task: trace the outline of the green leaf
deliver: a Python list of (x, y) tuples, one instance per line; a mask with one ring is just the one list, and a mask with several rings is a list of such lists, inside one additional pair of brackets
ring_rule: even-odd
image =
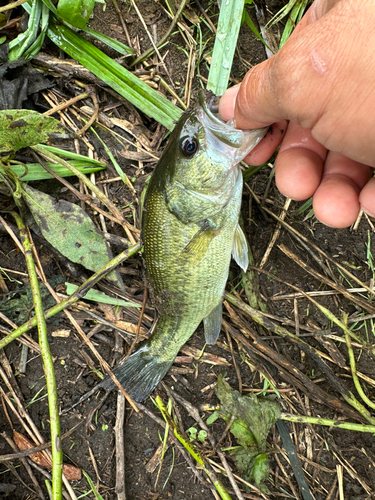
[[(53, 178), (53, 176), (49, 173), (38, 163), (33, 163), (31, 164), (26, 164), (27, 170), (26, 170), (24, 165), (13, 164), (8, 166), (23, 182), (44, 180)], [(93, 173), (104, 169), (107, 167), (104, 163), (97, 161), (88, 159), (84, 160), (73, 160), (70, 162), (74, 167), (79, 169), (82, 173), (87, 174)], [(68, 177), (75, 175), (63, 165), (49, 162), (46, 162), (46, 165), (57, 174), (61, 177)]]
[(57, 8), (57, 13), (59, 17), (67, 22), (73, 26), (80, 29), (85, 27), (92, 13), (93, 9), (95, 5), (95, 0), (59, 0)]
[(196, 428), (195, 427), (191, 427), (186, 431), (189, 436), (189, 439), (192, 443), (192, 441), (196, 440), (197, 436), (197, 432), (198, 432)]
[(53, 42), (70, 56), (78, 61), (102, 80), (146, 114), (154, 119), (166, 127), (172, 129), (175, 123), (180, 117), (183, 112), (162, 95), (150, 87), (105, 54), (88, 41), (65, 26), (49, 24), (48, 35)]
[[(99, 291), (95, 289), (90, 289), (84, 297), (81, 298), (99, 303), (103, 303), (118, 306), (127, 307), (131, 307), (142, 308), (139, 304), (132, 302), (127, 301), (109, 296), (103, 292)], [(78, 288), (78, 286), (67, 282), (65, 282), (67, 295), (72, 295)]]
[(244, 8), (242, 19), (242, 24), (245, 22), (249, 27), (258, 39), (264, 44), (267, 49), (271, 50), (267, 44), (264, 40), (262, 36), (259, 32), (249, 15), (246, 10), (246, 8)]
[(45, 116), (35, 111), (25, 110), (2, 110), (0, 113), (0, 154), (2, 157), (13, 154), (20, 149), (52, 140), (54, 136), (63, 134), (67, 136), (64, 127), (54, 118), (49, 116)]
[(198, 433), (198, 439), (201, 443), (205, 443), (204, 442), (207, 438), (207, 432), (204, 430), (200, 430)]
[(13, 40), (9, 44), (9, 48), (8, 61), (14, 61), (20, 58), (27, 49), (29, 47), (33, 44), (36, 39), (38, 34), (39, 24), (41, 17), (43, 4), (41, 0), (33, 0), (29, 16), (28, 24), (28, 28), (25, 32), (21, 33)]
[(244, 0), (222, 1), (217, 31), (207, 85), (207, 90), (211, 90), (216, 96), (221, 96), (227, 88), (239, 31), (240, 30), (242, 15), (244, 7)]
[[(80, 207), (65, 200), (57, 201), (48, 195), (28, 186), (23, 185), (23, 197), (43, 235), (50, 244), (66, 257), (72, 261), (79, 264), (92, 271), (97, 272), (113, 258), (109, 246), (88, 215)], [(106, 277), (123, 291), (124, 287), (120, 275), (116, 270)]]
[(40, 50), (44, 42), (45, 36), (48, 28), (49, 18), (50, 12), (48, 8), (45, 4), (42, 4), (42, 8), (40, 26), (41, 30), (38, 36), (34, 42), (23, 52), (23, 56), (26, 61), (31, 60)]
[(136, 52), (131, 48), (125, 45), (117, 40), (102, 33), (96, 31), (86, 26), (82, 31), (94, 37), (111, 48), (123, 55), (132, 55)]
[(291, 12), (289, 16), (279, 44), (279, 48), (280, 50), (291, 34), (296, 25), (298, 24), (302, 17), (308, 4), (309, 0), (299, 0), (293, 7)]
[(269, 472), (266, 441), (270, 428), (278, 419), (280, 415), (280, 408), (278, 404), (269, 398), (254, 396), (256, 395), (241, 396), (238, 391), (232, 390), (228, 383), (224, 379), (223, 375), (219, 375), (216, 387), (216, 393), (221, 403), (219, 414), (227, 424), (235, 417), (231, 426), (230, 431), (236, 438), (240, 446), (232, 451), (232, 455), (236, 462), (239, 472), (249, 481), (253, 481), (261, 490), (266, 491), (266, 487), (263, 483), (267, 479)]
[(86, 479), (95, 497), (95, 500), (104, 500), (104, 499), (99, 493), (94, 483), (89, 476), (83, 469), (82, 472)]

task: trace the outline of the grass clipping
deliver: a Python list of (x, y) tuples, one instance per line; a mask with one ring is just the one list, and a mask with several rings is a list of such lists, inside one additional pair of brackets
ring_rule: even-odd
[(267, 489), (264, 483), (269, 474), (269, 466), (267, 448), (267, 437), (270, 429), (280, 416), (280, 409), (279, 404), (269, 398), (252, 395), (241, 396), (239, 392), (231, 388), (221, 374), (217, 380), (216, 394), (221, 404), (218, 414), (228, 425), (234, 416), (230, 431), (237, 440), (239, 446), (231, 449), (230, 454), (235, 461), (239, 472), (244, 479), (254, 484), (262, 491), (266, 493)]

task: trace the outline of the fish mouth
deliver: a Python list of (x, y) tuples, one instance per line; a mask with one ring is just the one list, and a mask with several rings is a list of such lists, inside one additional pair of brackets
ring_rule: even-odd
[(215, 145), (216, 149), (224, 149), (217, 146), (220, 142), (225, 148), (225, 152), (230, 154), (237, 163), (243, 160), (249, 153), (261, 140), (266, 134), (268, 127), (250, 130), (241, 130), (235, 128), (234, 119), (228, 122), (224, 122), (216, 111), (218, 107), (211, 106), (207, 102), (203, 91), (200, 91), (198, 97), (198, 116), (207, 134), (207, 140)]

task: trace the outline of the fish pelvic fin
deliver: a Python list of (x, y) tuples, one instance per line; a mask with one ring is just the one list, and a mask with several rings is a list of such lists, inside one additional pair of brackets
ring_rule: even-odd
[[(168, 371), (174, 360), (174, 358), (170, 361), (163, 360), (159, 357), (151, 353), (148, 344), (144, 344), (135, 352), (113, 369), (113, 373), (132, 399), (137, 402), (143, 402), (151, 393)], [(107, 377), (98, 385), (105, 390), (108, 391), (115, 387), (111, 377)]]
[(217, 340), (221, 330), (222, 318), (222, 300), (219, 303), (203, 321), (204, 323), (204, 328), (205, 340), (208, 345), (214, 345)]

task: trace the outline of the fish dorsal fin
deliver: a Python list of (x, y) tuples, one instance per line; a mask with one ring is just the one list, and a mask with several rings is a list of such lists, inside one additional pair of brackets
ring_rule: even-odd
[(220, 234), (221, 229), (211, 229), (207, 230), (205, 226), (204, 228), (199, 229), (197, 233), (193, 237), (180, 254), (179, 259), (190, 259), (194, 260), (194, 264), (197, 264), (204, 257), (211, 242), (214, 238)]
[(207, 344), (211, 345), (215, 344), (219, 335), (221, 329), (222, 319), (222, 300), (220, 302), (203, 321), (204, 321), (204, 328), (205, 340)]
[(237, 224), (235, 231), (233, 240), (232, 255), (234, 259), (241, 268), (246, 272), (249, 264), (248, 253), (248, 249), (246, 237), (241, 228), (239, 224)]

